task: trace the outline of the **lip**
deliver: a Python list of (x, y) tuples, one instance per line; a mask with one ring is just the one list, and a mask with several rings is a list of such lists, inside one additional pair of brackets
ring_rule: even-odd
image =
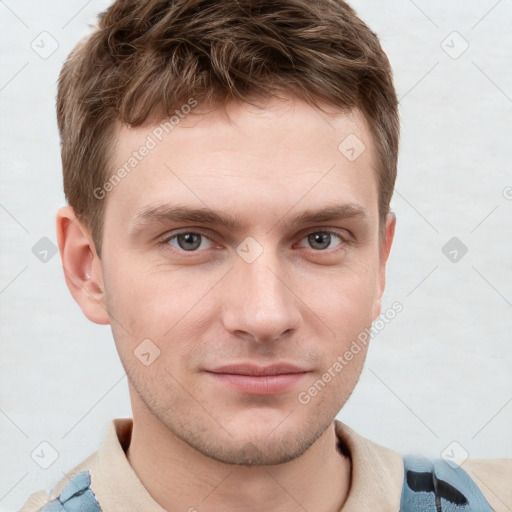
[(260, 366), (246, 363), (247, 364), (234, 364), (222, 366), (208, 371), (212, 373), (225, 374), (232, 374), (252, 376), (271, 376), (285, 374), (302, 373), (308, 371), (304, 369), (289, 363), (281, 363), (264, 366)]
[(295, 386), (308, 372), (308, 371), (294, 365), (284, 363), (265, 366), (257, 366), (249, 364), (244, 364), (228, 365), (209, 370), (205, 372), (218, 382), (245, 394), (267, 395), (271, 395), (285, 392)]

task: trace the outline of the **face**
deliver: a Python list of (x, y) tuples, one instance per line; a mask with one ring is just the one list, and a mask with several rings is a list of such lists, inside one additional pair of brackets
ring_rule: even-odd
[[(212, 458), (234, 464), (274, 464), (288, 461), (304, 452), (327, 428), (355, 388), (368, 348), (364, 344), (341, 369), (335, 364), (379, 314), (389, 245), (379, 248), (376, 155), (367, 124), (360, 112), (330, 117), (297, 99), (286, 102), (273, 100), (259, 106), (231, 103), (225, 108), (202, 114), (198, 107), (162, 138), (157, 124), (139, 129), (120, 128), (112, 169), (120, 169), (151, 137), (157, 143), (106, 195), (101, 268), (105, 304), (118, 351), (129, 380), (132, 399), (181, 440)], [(392, 218), (387, 225), (388, 244), (394, 235)]]

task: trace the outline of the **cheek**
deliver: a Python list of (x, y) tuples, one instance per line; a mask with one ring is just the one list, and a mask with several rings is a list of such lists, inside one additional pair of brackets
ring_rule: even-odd
[(335, 388), (341, 391), (352, 388), (359, 376), (365, 360), (370, 339), (370, 330), (372, 323), (372, 315), (375, 296), (375, 269), (370, 265), (361, 264), (348, 269), (348, 267), (334, 273), (326, 284), (329, 293), (320, 296), (316, 308), (318, 314), (333, 335), (321, 340), (322, 352), (322, 381), (330, 381), (329, 387)]
[[(113, 330), (123, 342), (123, 348), (132, 350), (145, 339), (153, 340), (163, 353), (171, 346), (184, 356), (197, 348), (197, 341), (204, 338), (204, 334), (219, 318), (219, 304), (229, 304), (229, 297), (222, 297), (224, 289), (229, 290), (228, 276), (218, 287), (217, 284), (225, 269), (207, 269), (203, 272), (192, 272), (190, 267), (149, 266), (147, 262), (132, 258), (123, 257), (121, 250), (115, 257), (108, 260), (116, 264), (106, 265), (104, 278), (108, 308), (112, 318)], [(325, 363), (331, 363), (360, 332), (371, 324), (372, 310), (375, 288), (376, 268), (369, 250), (351, 254), (336, 268), (320, 268), (313, 272), (309, 266), (302, 271), (287, 273), (286, 280), (300, 300), (292, 298), (287, 306), (300, 309), (305, 330), (316, 329), (321, 345)]]
[(109, 306), (109, 312), (125, 325), (134, 337), (160, 337), (170, 330), (186, 313), (193, 306), (194, 288), (189, 281), (181, 274), (180, 270), (157, 272), (152, 269), (146, 269), (133, 265), (118, 266), (109, 273), (105, 283), (106, 292)]
[(366, 357), (367, 347), (360, 343), (357, 348), (344, 347), (348, 350), (340, 350), (337, 354), (333, 354), (329, 361), (318, 374), (313, 375), (306, 381), (297, 394), (297, 401), (305, 407), (304, 412), (311, 412), (311, 407), (316, 409), (318, 413), (329, 410), (332, 415), (337, 414), (349, 398), (357, 384)]
[[(353, 329), (363, 328), (372, 322), (372, 306), (375, 299), (376, 283), (376, 267), (372, 264), (365, 264), (362, 260), (354, 265), (347, 265), (336, 270), (326, 276), (321, 283), (317, 280), (316, 285), (317, 292), (315, 293), (316, 307), (329, 326), (336, 332), (350, 332), (354, 334)], [(323, 284), (323, 293), (320, 285)]]
[(199, 341), (205, 338), (204, 334), (210, 327), (215, 318), (215, 308), (220, 303), (214, 304), (209, 301), (208, 292), (219, 278), (211, 275), (193, 276), (184, 269), (146, 269), (136, 272), (118, 266), (105, 282), (113, 332), (118, 352), (126, 365), (130, 366), (137, 373), (143, 370), (135, 357), (139, 352), (155, 352), (159, 356), (151, 366), (153, 370), (167, 368), (172, 374), (184, 376), (191, 367), (198, 356)]

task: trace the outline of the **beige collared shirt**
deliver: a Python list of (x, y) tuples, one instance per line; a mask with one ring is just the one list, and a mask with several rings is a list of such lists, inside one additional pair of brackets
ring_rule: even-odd
[[(101, 447), (69, 472), (58, 483), (51, 492), (41, 491), (31, 495), (19, 512), (37, 512), (46, 504), (59, 496), (72, 477), (78, 473), (85, 471), (90, 473), (91, 483), (90, 487), (103, 512), (166, 512), (149, 494), (130, 465), (125, 453), (130, 442), (133, 422), (132, 418), (117, 418), (109, 423), (104, 441)], [(401, 455), (388, 448), (381, 446), (361, 436), (337, 419), (335, 425), (337, 435), (350, 452), (352, 465), (351, 484), (343, 512), (399, 512), (404, 474), (403, 460)], [(468, 459), (462, 466), (478, 486), (493, 509), (497, 512), (512, 512), (512, 459)]]

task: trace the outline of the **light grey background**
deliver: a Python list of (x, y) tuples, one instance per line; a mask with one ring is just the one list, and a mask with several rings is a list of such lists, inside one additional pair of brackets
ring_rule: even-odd
[[(512, 240), (512, 141), (512, 0), (428, 0), (355, 0), (350, 3), (379, 36), (393, 66), (401, 106), (402, 132), (398, 179), (391, 207), (397, 215), (397, 231), (389, 263), (383, 311), (398, 300), (405, 309), (373, 339), (365, 368), (357, 388), (338, 417), (366, 437), (400, 452), (439, 456), (450, 443), (456, 454), (478, 457), (512, 457)], [(1, 251), (0, 268), (0, 511), (16, 511), (32, 491), (51, 488), (66, 472), (99, 447), (111, 418), (131, 415), (126, 378), (116, 352), (109, 327), (92, 324), (84, 316), (66, 288), (58, 254), (43, 263), (31, 251), (43, 236), (56, 243), (55, 212), (64, 202), (54, 105), (57, 75), (66, 56), (109, 1), (44, 1), (0, 1), (1, 74), (0, 85), (2, 176), (0, 194)], [(60, 454), (47, 470), (40, 468), (30, 455), (45, 440)], [(450, 261), (441, 249), (454, 236), (469, 249), (457, 262)], [(48, 57), (54, 41), (59, 48)]]

